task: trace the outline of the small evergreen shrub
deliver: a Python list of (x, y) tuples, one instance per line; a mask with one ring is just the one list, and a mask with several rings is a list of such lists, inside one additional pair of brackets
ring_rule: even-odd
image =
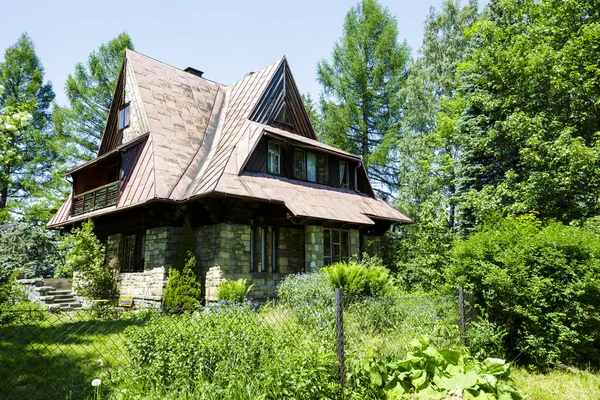
[(200, 278), (197, 269), (196, 262), (194, 232), (188, 217), (186, 217), (183, 225), (179, 244), (174, 255), (172, 265), (169, 269), (169, 275), (168, 280), (163, 297), (163, 307), (171, 308), (192, 307), (202, 304), (202, 290)]
[(225, 282), (219, 286), (217, 295), (219, 301), (231, 301), (239, 303), (243, 302), (245, 297), (247, 296), (254, 285), (247, 286), (247, 280), (242, 278), (235, 281), (229, 281)]

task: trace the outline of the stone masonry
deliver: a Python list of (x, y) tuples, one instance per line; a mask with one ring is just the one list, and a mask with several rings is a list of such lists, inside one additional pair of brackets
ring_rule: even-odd
[(305, 272), (315, 272), (324, 266), (324, 251), (323, 240), (324, 234), (322, 226), (315, 226), (309, 225), (304, 228), (305, 236), (304, 246), (305, 254)]

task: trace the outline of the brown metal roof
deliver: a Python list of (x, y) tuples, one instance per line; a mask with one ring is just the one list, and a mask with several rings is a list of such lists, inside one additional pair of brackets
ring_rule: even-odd
[(278, 71), (287, 65), (283, 58), (255, 73), (249, 74), (231, 86), (226, 86), (178, 69), (128, 49), (126, 53), (126, 88), (133, 88), (128, 95), (142, 124), (140, 131), (149, 130), (148, 140), (134, 144), (139, 155), (128, 179), (124, 184), (116, 206), (71, 218), (71, 196), (49, 222), (48, 227), (56, 227), (89, 217), (139, 205), (153, 199), (169, 200), (179, 202), (216, 193), (256, 198), (261, 200), (282, 202), (296, 216), (324, 219), (362, 224), (373, 224), (373, 218), (409, 223), (409, 219), (381, 200), (346, 189), (340, 189), (261, 174), (242, 173), (244, 165), (262, 136), (268, 134), (345, 157), (359, 160), (360, 158), (312, 139), (251, 121), (250, 115)]

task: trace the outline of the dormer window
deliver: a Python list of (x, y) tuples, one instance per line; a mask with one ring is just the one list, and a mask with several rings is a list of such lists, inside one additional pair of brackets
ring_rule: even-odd
[(119, 128), (117, 129), (121, 130), (129, 126), (130, 122), (130, 105), (128, 104), (124, 106), (119, 110)]
[(307, 180), (311, 182), (317, 182), (317, 158), (316, 154), (312, 153), (307, 153)]
[(275, 119), (278, 122), (292, 126), (293, 126), (293, 124), (290, 118), (289, 113), (287, 107), (288, 106), (284, 103), (280, 110)]
[(268, 172), (271, 174), (280, 175), (280, 145), (277, 143), (269, 141), (268, 144)]
[(296, 149), (295, 151), (294, 172), (295, 179), (306, 180), (306, 168), (305, 151), (298, 149)]
[(340, 161), (339, 164), (339, 177), (340, 187), (344, 188), (348, 188), (349, 178), (348, 163), (344, 161)]

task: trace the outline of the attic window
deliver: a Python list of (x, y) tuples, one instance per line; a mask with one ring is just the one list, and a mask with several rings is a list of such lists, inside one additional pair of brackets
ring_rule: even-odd
[(294, 125), (291, 121), (287, 107), (288, 106), (284, 103), (280, 110), (275, 119), (278, 122), (292, 126)]
[(349, 178), (348, 163), (344, 161), (340, 161), (339, 164), (339, 169), (340, 187), (344, 188), (348, 188), (349, 180)]
[(119, 128), (117, 129), (121, 130), (129, 126), (130, 122), (130, 105), (128, 104), (124, 106), (119, 110)]
[(269, 141), (268, 144), (268, 172), (272, 174), (279, 175), (280, 173), (280, 145), (277, 143)]

